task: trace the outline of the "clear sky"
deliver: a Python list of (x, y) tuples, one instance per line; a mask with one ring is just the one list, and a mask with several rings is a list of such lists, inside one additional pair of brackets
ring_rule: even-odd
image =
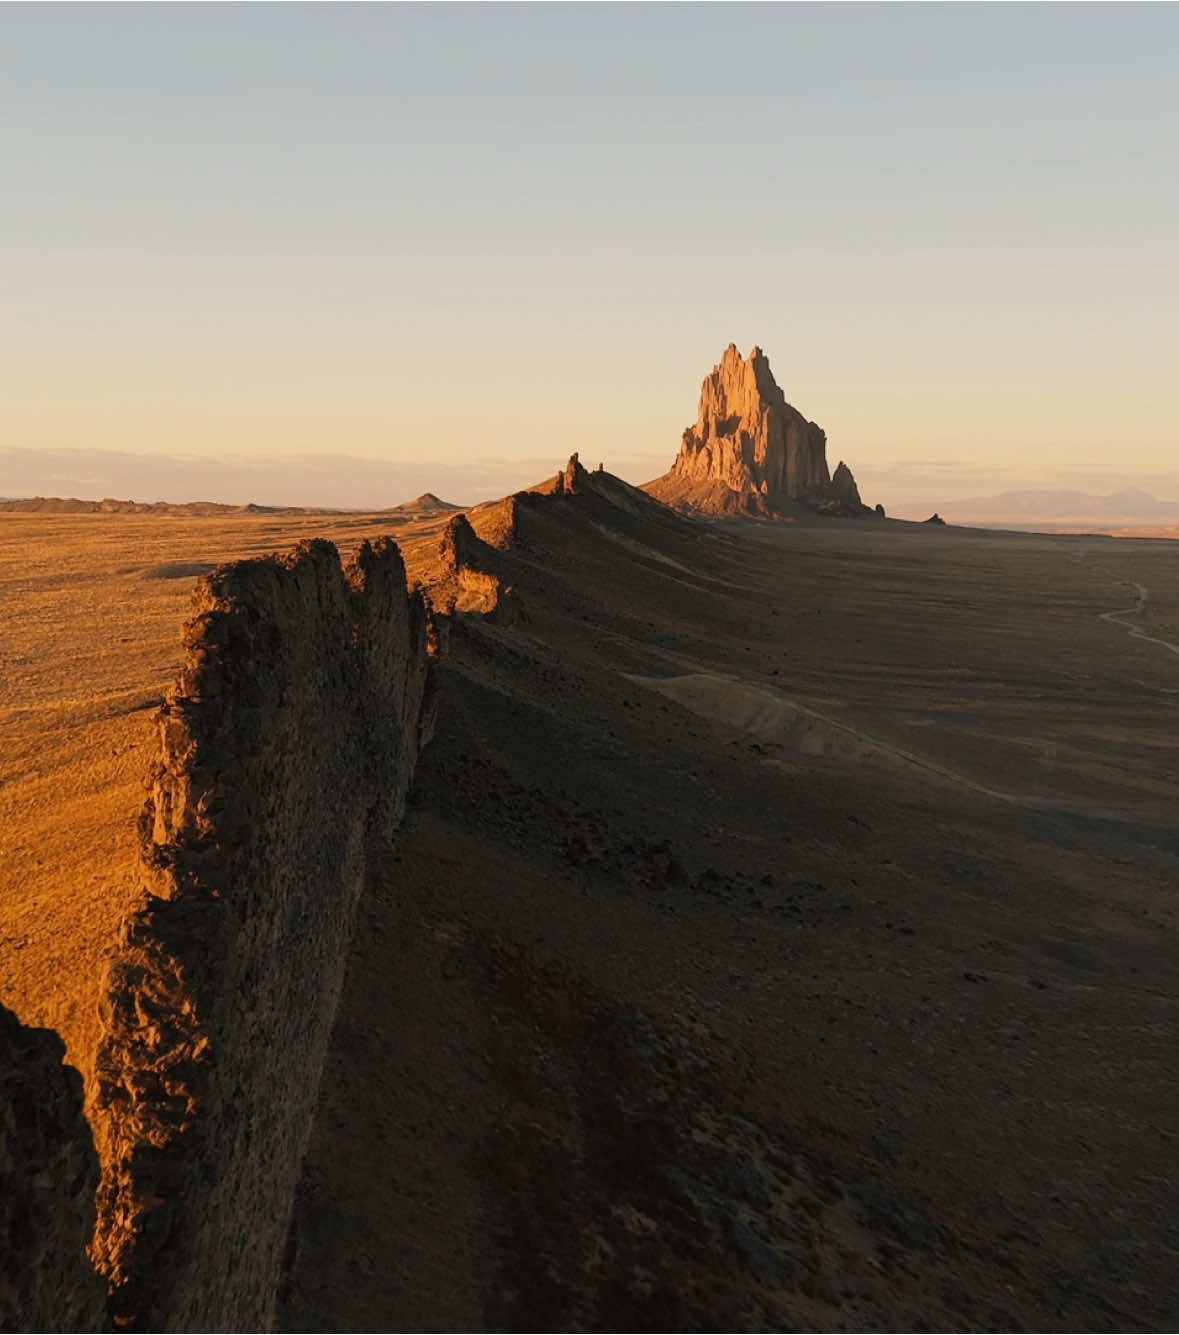
[(1179, 7), (1172, 5), (164, 5), (0, 6), (0, 494), (55, 491), (85, 475), (88, 494), (157, 495), (222, 498), (389, 505), (426, 486), (465, 503), (536, 480), (575, 450), (637, 482), (664, 471), (695, 414), (699, 383), (730, 340), (763, 346), (790, 401), (828, 430), (830, 461), (849, 460), (869, 501), (1060, 480), (1144, 478), (1179, 499)]

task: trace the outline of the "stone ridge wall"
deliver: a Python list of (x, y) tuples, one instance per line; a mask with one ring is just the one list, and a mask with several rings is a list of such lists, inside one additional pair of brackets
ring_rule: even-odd
[(93, 1331), (106, 1329), (106, 1288), (85, 1255), (95, 1221), (94, 1195), (98, 1180), (98, 1162), (89, 1128), (83, 1116), (82, 1077), (71, 1067), (63, 1065), (64, 1043), (53, 1031), (26, 1027), (0, 1004), (0, 1331)]
[(502, 551), (509, 551), (517, 545), (519, 534), (519, 513), (522, 497), (531, 493), (516, 493), (490, 506), (481, 507), (468, 513), (467, 517), (476, 536), (490, 547)]
[(370, 849), (398, 827), (418, 753), (431, 732), (433, 690), (428, 609), (420, 594), (407, 595), (402, 556), (390, 539), (365, 547), (345, 571), (332, 543), (302, 543), (290, 557), (243, 561), (222, 567), (199, 582), (184, 636), (187, 659), (158, 719), (159, 753), (141, 823), (142, 902), (124, 923), (107, 982), (91, 1112), (103, 1165), (93, 1256), (111, 1284), (112, 1315), (122, 1328), (166, 1330), (270, 1329), (296, 1184), (310, 1129)]
[(556, 499), (575, 496), (584, 492), (603, 494), (615, 487), (633, 490), (603, 471), (602, 466), (592, 475), (580, 464), (578, 454), (574, 453), (563, 470), (530, 489), (517, 492), (492, 505), (479, 507), (470, 513), (467, 528), (476, 541), (473, 545), (462, 534), (454, 538), (449, 532), (444, 540), (444, 554), (448, 548), (454, 552), (457, 565), (472, 568), (486, 561), (483, 552), (488, 547), (500, 551), (509, 551), (520, 543), (522, 518), (531, 510), (546, 506)]

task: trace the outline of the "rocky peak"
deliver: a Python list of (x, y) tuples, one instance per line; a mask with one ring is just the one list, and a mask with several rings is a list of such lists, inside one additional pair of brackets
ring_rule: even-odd
[(732, 343), (702, 385), (697, 422), (684, 432), (682, 446), (672, 472), (698, 480), (716, 479), (738, 492), (785, 496), (798, 499), (821, 492), (829, 482), (825, 453), (826, 438), (821, 429), (788, 404), (760, 347), (753, 347), (747, 360)]
[(482, 546), (464, 513), (458, 513), (448, 521), (442, 535), (439, 547), (439, 553), (445, 568), (452, 572), (464, 565), (470, 564), (477, 549)]
[(587, 471), (580, 463), (578, 453), (574, 452), (571, 456), (563, 473), (558, 475), (560, 482), (558, 489), (566, 494), (575, 494), (588, 476)]
[(830, 487), (832, 498), (853, 510), (862, 507), (862, 501), (852, 472), (844, 462), (840, 461), (832, 475)]
[(646, 487), (651, 494), (681, 508), (730, 513), (773, 513), (789, 509), (787, 502), (805, 502), (830, 513), (857, 514), (865, 512), (851, 470), (841, 463), (834, 478), (828, 473), (825, 432), (787, 402), (760, 347), (755, 345), (746, 359), (732, 342), (702, 384), (696, 423), (684, 431), (680, 451), (670, 472)]

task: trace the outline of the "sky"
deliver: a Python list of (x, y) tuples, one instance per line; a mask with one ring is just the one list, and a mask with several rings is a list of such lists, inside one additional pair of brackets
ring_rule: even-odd
[(830, 461), (848, 460), (868, 501), (896, 504), (1038, 484), (1107, 491), (1147, 478), (1158, 494), (1179, 500), (1179, 79), (1179, 7), (1172, 5), (165, 5), (0, 5), (0, 492), (346, 505), (390, 505), (428, 489), (465, 504), (537, 481), (575, 451), (636, 483), (665, 471), (695, 415), (700, 383), (729, 342), (764, 348), (789, 401), (827, 430)]

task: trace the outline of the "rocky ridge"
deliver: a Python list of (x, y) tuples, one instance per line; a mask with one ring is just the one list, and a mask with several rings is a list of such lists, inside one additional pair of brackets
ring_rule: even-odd
[(288, 556), (238, 561), (200, 580), (183, 638), (187, 659), (158, 719), (158, 750), (140, 828), (141, 904), (123, 923), (106, 984), (91, 1118), (102, 1163), (93, 1259), (111, 1285), (111, 1313), (123, 1329), (270, 1329), (294, 1192), (342, 979), (355, 911), (373, 850), (399, 827), (418, 752), (432, 732), (435, 698), (429, 609), (419, 593), (407, 594), (404, 565), (395, 542), (365, 543), (346, 568), (332, 543), (303, 542)]

